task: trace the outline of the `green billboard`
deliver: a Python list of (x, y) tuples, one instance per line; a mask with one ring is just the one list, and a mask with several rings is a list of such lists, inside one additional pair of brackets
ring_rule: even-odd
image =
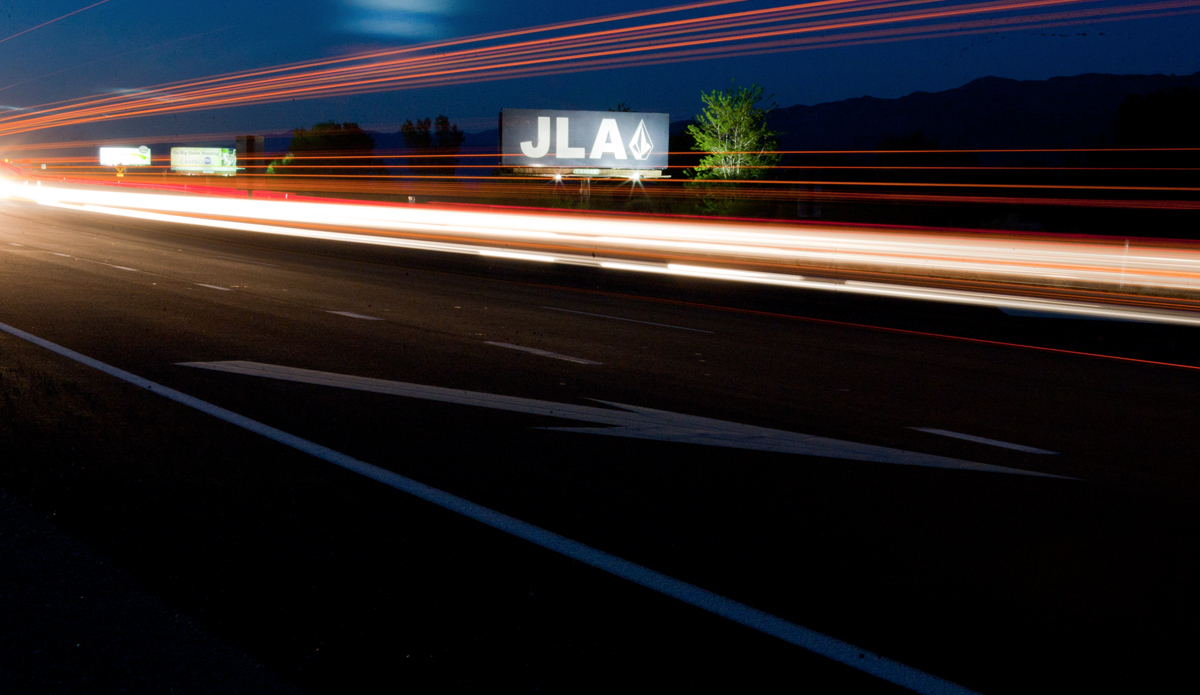
[(208, 174), (228, 176), (235, 175), (237, 171), (237, 160), (236, 149), (230, 148), (189, 147), (173, 147), (170, 154), (171, 170), (178, 173), (191, 174)]

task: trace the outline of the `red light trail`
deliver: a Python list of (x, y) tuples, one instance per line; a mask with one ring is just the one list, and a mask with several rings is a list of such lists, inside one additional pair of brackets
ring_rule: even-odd
[(281, 194), (247, 198), (237, 190), (218, 195), (179, 195), (180, 186), (150, 185), (151, 193), (92, 186), (35, 185), (0, 180), (0, 196), (79, 212), (269, 234), (601, 268), (614, 271), (661, 274), (804, 289), (1200, 326), (1200, 244), (1143, 240), (1124, 246), (1122, 240), (950, 230), (633, 215), (578, 215), (545, 210), (475, 206), (375, 204), (316, 199), (288, 200)]
[[(97, 121), (205, 109), (483, 81), (848, 45), (866, 42), (912, 40), (936, 36), (1200, 11), (1200, 0), (1177, 0), (1124, 6), (1044, 12), (1049, 9), (1086, 4), (1085, 0), (996, 0), (967, 4), (948, 4), (943, 0), (826, 0), (788, 6), (683, 19), (469, 48), (463, 46), (528, 35), (732, 3), (699, 3), (503, 33), (497, 33), (387, 51), (273, 67), (152, 87), (129, 94), (97, 96), (31, 108), (0, 117), (0, 136)], [(972, 15), (998, 15), (982, 19), (966, 19)]]

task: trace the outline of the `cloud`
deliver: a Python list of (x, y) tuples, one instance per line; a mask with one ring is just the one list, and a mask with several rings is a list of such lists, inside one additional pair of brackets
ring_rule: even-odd
[(0, 105), (0, 110), (13, 111), (22, 111), (27, 109), (24, 107), (19, 107), (3, 105)]
[(451, 0), (348, 0), (348, 4), (366, 10), (382, 12), (410, 13), (415, 14), (447, 16), (459, 15), (466, 11), (468, 3), (461, 0), (457, 1)]
[(431, 39), (447, 35), (450, 30), (449, 19), (469, 12), (470, 0), (344, 0), (350, 11), (343, 28), (354, 33), (412, 39)]
[(399, 37), (404, 38), (423, 39), (439, 37), (444, 33), (444, 27), (442, 23), (421, 18), (409, 18), (399, 19), (364, 17), (346, 23), (346, 28), (356, 33)]

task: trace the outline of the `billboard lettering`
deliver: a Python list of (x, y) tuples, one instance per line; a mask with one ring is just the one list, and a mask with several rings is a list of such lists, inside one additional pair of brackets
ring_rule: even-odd
[(171, 152), (171, 169), (177, 173), (198, 174), (234, 175), (237, 171), (237, 159), (236, 150), (231, 148), (224, 148), (172, 147)]
[(595, 169), (666, 169), (669, 135), (669, 115), (661, 113), (612, 112), (518, 109), (503, 109), (501, 113), (503, 166), (552, 167)]
[(99, 147), (100, 166), (147, 166), (151, 164), (151, 149), (145, 145), (138, 147)]

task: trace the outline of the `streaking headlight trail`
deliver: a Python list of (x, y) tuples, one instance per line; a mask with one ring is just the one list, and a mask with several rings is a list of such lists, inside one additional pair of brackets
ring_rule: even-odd
[(1106, 318), (1200, 326), (1200, 245), (1141, 241), (1132, 249), (1114, 240), (1015, 237), (980, 233), (867, 228), (611, 215), (577, 215), (549, 211), (472, 209), (452, 206), (358, 204), (347, 202), (312, 202), (133, 192), (46, 185), (20, 185), (0, 182), (4, 197), (81, 212), (260, 233), (492, 257), (510, 260), (578, 265), (618, 271), (664, 274), (717, 280)]

